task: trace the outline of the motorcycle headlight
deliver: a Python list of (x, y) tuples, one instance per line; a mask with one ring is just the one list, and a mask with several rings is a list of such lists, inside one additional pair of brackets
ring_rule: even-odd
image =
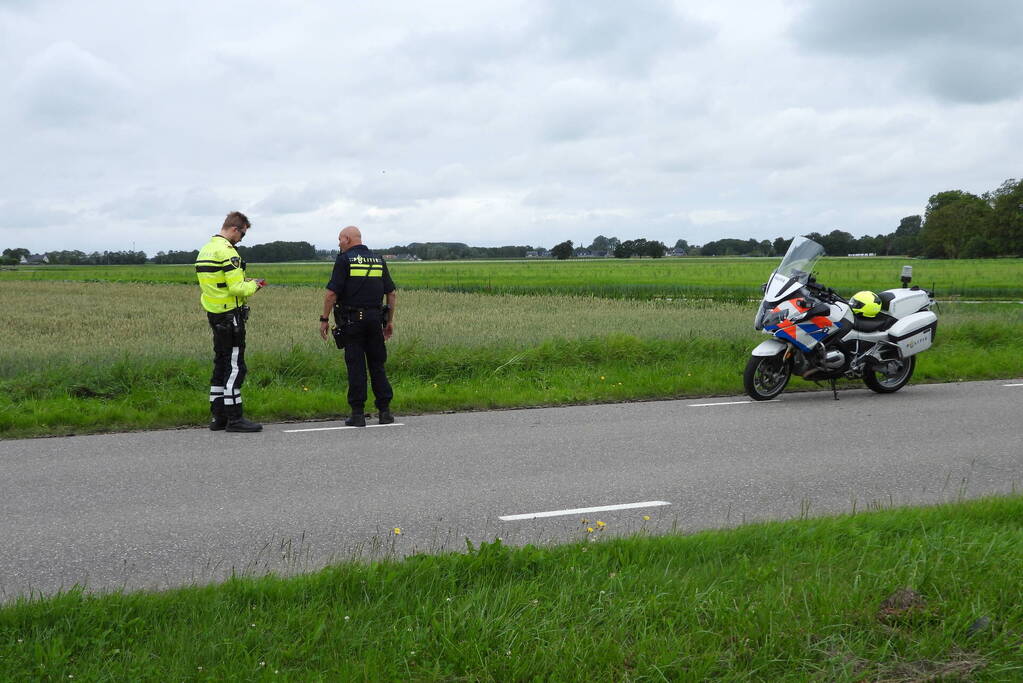
[(776, 325), (783, 321), (786, 317), (786, 313), (781, 311), (769, 311), (765, 313), (763, 320), (763, 326), (768, 327)]

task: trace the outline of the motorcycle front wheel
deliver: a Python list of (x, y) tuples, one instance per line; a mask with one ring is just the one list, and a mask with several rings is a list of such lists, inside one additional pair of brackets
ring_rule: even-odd
[[(863, 381), (868, 388), (877, 393), (894, 393), (907, 384), (912, 377), (915, 367), (916, 356), (912, 356), (901, 361), (890, 361), (866, 370), (864, 374)], [(883, 367), (887, 371), (879, 371), (877, 367)]]
[(773, 399), (783, 391), (791, 376), (792, 368), (791, 360), (785, 360), (785, 353), (780, 353), (774, 356), (751, 356), (748, 362), (743, 376), (745, 389), (748, 395), (755, 400), (762, 401)]

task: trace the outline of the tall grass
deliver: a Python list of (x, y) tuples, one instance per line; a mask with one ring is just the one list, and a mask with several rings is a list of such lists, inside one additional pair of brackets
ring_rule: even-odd
[(53, 598), (26, 600), (0, 609), (0, 677), (4, 680), (478, 680), (482, 681), (783, 680), (870, 681), (976, 680), (1009, 681), (1023, 677), (1023, 604), (1019, 599), (1019, 567), (1023, 565), (1023, 499), (1017, 496), (929, 508), (883, 511), (832, 518), (752, 525), (726, 532), (628, 538), (514, 550), (495, 542), (460, 554), (424, 555), (370, 564), (348, 562), (311, 575), (291, 578), (238, 578), (221, 585), (152, 593), (91, 596), (75, 590)]
[[(576, 296), (484, 296), (456, 293), (400, 290), (396, 319), (395, 355), (407, 347), (435, 349), (442, 347), (503, 347), (533, 345), (549, 339), (585, 339), (620, 333), (646, 339), (730, 337), (749, 331), (753, 313), (750, 305), (615, 300)], [(0, 293), (11, 319), (0, 331), (0, 344), (6, 359), (36, 359), (49, 355), (51, 361), (68, 360), (79, 363), (126, 354), (134, 358), (208, 357), (211, 343), (206, 319), (198, 302), (198, 287), (136, 283), (71, 283), (47, 282), (0, 282)], [(334, 346), (320, 340), (318, 317), (322, 311), (322, 291), (303, 288), (269, 287), (250, 299), (252, 310), (247, 342), (252, 351), (299, 349), (335, 357)]]
[[(434, 262), (391, 262), (390, 269), (400, 288), (475, 293), (529, 295), (576, 295), (633, 299), (678, 298), (706, 298), (741, 301), (759, 297), (759, 288), (780, 260), (771, 258), (627, 259), (548, 261)], [(945, 298), (1023, 298), (1023, 259), (950, 260), (927, 260), (896, 258), (824, 258), (817, 267), (820, 281), (847, 294), (864, 289), (882, 290), (899, 285), (900, 266), (910, 262), (915, 268), (915, 282)], [(47, 266), (0, 272), (0, 280), (52, 280), (149, 282), (195, 284), (192, 266)], [(252, 264), (250, 271), (277, 284), (305, 285), (323, 288), (329, 278), (331, 263), (307, 264)]]
[[(565, 296), (497, 296), (403, 290), (399, 295), (396, 336), (389, 345), (389, 372), (396, 391), (394, 410), (405, 413), (741, 393), (741, 372), (750, 351), (763, 337), (751, 329), (752, 306), (713, 302), (635, 301)], [(201, 424), (209, 407), (204, 401), (210, 371), (211, 337), (193, 286), (115, 283), (0, 282), (0, 293), (11, 316), (0, 330), (0, 436), (16, 436)], [(340, 352), (319, 338), (320, 290), (270, 287), (253, 298), (248, 343), (250, 374), (245, 386), (246, 408), (257, 419), (278, 420), (335, 417), (345, 411), (346, 380)], [(1023, 370), (1019, 360), (1023, 342), (1023, 305), (942, 305), (937, 346), (921, 356), (915, 381), (948, 381), (1018, 376)], [(814, 386), (794, 380), (792, 390)]]

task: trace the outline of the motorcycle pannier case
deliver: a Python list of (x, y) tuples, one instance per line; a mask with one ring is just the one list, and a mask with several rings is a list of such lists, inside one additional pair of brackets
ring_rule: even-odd
[(898, 345), (904, 357), (908, 357), (929, 349), (932, 345), (937, 324), (937, 316), (931, 311), (922, 311), (913, 314), (895, 323), (888, 331), (888, 340)]

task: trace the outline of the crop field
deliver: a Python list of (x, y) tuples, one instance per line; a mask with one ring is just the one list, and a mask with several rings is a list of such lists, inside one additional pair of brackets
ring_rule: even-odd
[[(502, 294), (565, 294), (626, 299), (695, 298), (741, 301), (759, 297), (760, 287), (779, 262), (778, 258), (686, 258), (678, 259), (634, 259), (437, 262), (392, 262), (390, 266), (394, 279), (401, 289), (424, 289), (456, 292)], [(818, 264), (819, 281), (847, 295), (862, 289), (882, 290), (899, 285), (901, 265), (914, 265), (914, 283), (935, 291), (938, 298), (999, 299), (1023, 299), (1023, 259), (953, 260), (924, 260), (900, 258), (862, 258), (825, 258)], [(139, 282), (195, 284), (192, 265), (147, 265), (143, 266), (49, 266), (0, 271), (0, 280), (51, 280)], [(331, 262), (294, 264), (250, 264), (249, 272), (276, 284), (324, 287), (330, 276)]]
[[(397, 392), (393, 408), (400, 413), (497, 408), (742, 393), (741, 373), (750, 350), (763, 338), (752, 329), (753, 305), (709, 300), (634, 300), (565, 295), (494, 295), (422, 290), (399, 291), (395, 338), (389, 344), (389, 374)], [(212, 340), (193, 285), (114, 282), (22, 281), (0, 280), (0, 296), (5, 306), (5, 324), (0, 331), (0, 436), (9, 437), (203, 424), (206, 418)], [(244, 388), (247, 409), (256, 420), (333, 419), (345, 412), (346, 379), (340, 352), (317, 336), (322, 290), (297, 287), (269, 287), (253, 297), (247, 350), (250, 372)], [(942, 304), (937, 347), (920, 357), (916, 382), (1019, 376), (1023, 331), (1023, 306), (1016, 304), (963, 304)], [(794, 379), (791, 390), (817, 387)]]

